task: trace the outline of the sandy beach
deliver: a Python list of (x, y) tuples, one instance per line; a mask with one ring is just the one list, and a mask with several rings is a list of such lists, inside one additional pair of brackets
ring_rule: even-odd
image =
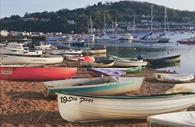
[[(36, 126), (45, 127), (54, 127), (52, 126), (61, 127), (73, 127), (71, 126), (80, 127), (90, 127), (94, 126), (101, 127), (114, 127), (118, 126), (123, 127), (147, 127), (146, 120), (136, 120), (132, 119), (128, 120), (106, 121), (95, 122), (91, 123), (69, 123), (62, 119), (60, 115), (58, 110), (57, 101), (55, 97), (45, 98), (42, 93), (42, 91), (44, 88), (42, 82), (24, 82), (4, 81), (0, 81), (0, 99), (1, 97), (0, 106), (1, 106), (0, 111), (0, 126), (7, 127), (17, 126), (22, 127), (32, 127)], [(159, 94), (163, 93), (174, 85), (165, 83), (160, 83), (154, 80), (153, 73), (157, 71), (150, 69), (145, 69), (140, 73), (127, 75), (130, 76), (144, 76), (145, 80), (138, 94), (139, 95), (144, 95)], [(80, 68), (78, 71), (77, 77), (88, 77), (90, 76), (84, 68)], [(188, 110), (195, 110), (195, 106), (188, 108)], [(130, 95), (132, 94), (127, 94)]]

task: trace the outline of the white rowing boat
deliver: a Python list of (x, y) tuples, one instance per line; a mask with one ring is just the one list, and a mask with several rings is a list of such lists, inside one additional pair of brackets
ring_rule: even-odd
[(120, 77), (117, 79), (116, 79), (113, 77), (102, 77), (100, 78), (83, 78), (64, 80), (55, 81), (45, 82), (44, 84), (45, 88), (44, 93), (45, 96), (51, 95), (57, 93), (66, 93), (66, 92), (70, 93), (74, 93), (87, 95), (102, 96), (121, 95), (132, 92), (137, 92), (139, 91), (141, 86), (144, 79), (145, 78), (139, 77)]
[(63, 57), (61, 56), (55, 56), (39, 57), (33, 57), (21, 56), (5, 55), (0, 55), (0, 64), (55, 64), (63, 62)]
[(171, 94), (167, 95), (147, 96), (93, 96), (85, 96), (70, 94), (57, 94), (58, 96), (58, 106), (60, 114), (63, 119), (68, 121), (71, 122), (85, 122), (101, 120), (108, 120), (131, 119), (144, 119), (149, 116), (157, 114), (172, 112), (184, 110), (189, 107), (195, 104), (195, 94)]
[(195, 83), (184, 83), (180, 84), (175, 84), (174, 87), (171, 88), (166, 91), (167, 94), (174, 93), (181, 93), (190, 92), (194, 92), (195, 94)]
[(194, 75), (192, 74), (175, 74), (161, 73), (155, 73), (154, 75), (156, 80), (164, 82), (188, 82), (194, 79)]
[(170, 113), (158, 115), (155, 115), (148, 118), (148, 123), (149, 127), (195, 127), (195, 111), (190, 111), (186, 112), (182, 112)]

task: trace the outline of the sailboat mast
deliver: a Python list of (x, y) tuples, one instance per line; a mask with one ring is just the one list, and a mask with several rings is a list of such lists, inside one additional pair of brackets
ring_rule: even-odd
[(133, 31), (135, 31), (135, 14), (133, 17)]
[(167, 22), (166, 24), (167, 17), (166, 6), (164, 9), (164, 33), (166, 30)]
[(105, 10), (104, 12), (104, 29), (105, 31), (106, 23), (106, 19)]
[(152, 33), (153, 30), (153, 5), (151, 5), (151, 24), (150, 29)]
[(90, 14), (90, 33), (93, 34), (93, 24), (92, 19)]

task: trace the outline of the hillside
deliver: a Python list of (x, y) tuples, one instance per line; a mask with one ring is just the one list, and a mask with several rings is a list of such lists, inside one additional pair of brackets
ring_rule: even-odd
[[(81, 8), (73, 10), (63, 9), (56, 12), (41, 12), (26, 14), (22, 17), (15, 15), (10, 17), (6, 17), (0, 20), (1, 23), (0, 30), (4, 29), (11, 31), (30, 31), (37, 32), (35, 31), (44, 32), (61, 32), (65, 33), (76, 32), (87, 32), (88, 24), (89, 20), (89, 16), (91, 16), (94, 24), (94, 28), (102, 28), (104, 23), (104, 12), (105, 14), (106, 23), (111, 25), (113, 21), (132, 22), (134, 14), (136, 17), (136, 22), (139, 23), (143, 18), (148, 19), (150, 18), (150, 10), (151, 4), (146, 2), (124, 1), (119, 2), (111, 3), (102, 3), (100, 2), (94, 5), (85, 8)], [(188, 22), (195, 21), (193, 14), (193, 12), (176, 10), (168, 8), (167, 12), (169, 19), (169, 21), (174, 22)], [(162, 22), (164, 14), (164, 6), (159, 6), (154, 4), (154, 21)]]

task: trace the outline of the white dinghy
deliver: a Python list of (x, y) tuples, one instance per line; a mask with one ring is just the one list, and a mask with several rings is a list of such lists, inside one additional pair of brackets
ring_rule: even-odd
[(194, 75), (192, 74), (176, 74), (162, 73), (155, 73), (154, 75), (156, 80), (164, 82), (188, 82), (194, 79)]
[(149, 127), (195, 127), (195, 111), (190, 111), (188, 112), (182, 112), (170, 113), (158, 115), (155, 115), (148, 118)]
[(60, 114), (63, 119), (68, 121), (71, 122), (87, 122), (101, 120), (108, 120), (131, 119), (144, 119), (148, 117), (149, 116), (164, 113), (179, 111), (184, 110), (189, 107), (195, 104), (195, 94), (191, 93), (193, 94), (171, 94), (167, 95), (145, 96), (88, 96), (68, 94), (57, 94), (58, 96), (58, 105)]
[(0, 64), (13, 64), (11, 65), (16, 64), (57, 64), (63, 62), (63, 57), (61, 56), (55, 56), (39, 57), (34, 57), (20, 56), (4, 55), (0, 55)]
[(175, 84), (175, 86), (174, 87), (167, 90), (166, 92), (167, 94), (174, 93), (181, 93), (190, 92), (194, 92), (195, 94), (195, 83), (184, 83), (182, 84)]

